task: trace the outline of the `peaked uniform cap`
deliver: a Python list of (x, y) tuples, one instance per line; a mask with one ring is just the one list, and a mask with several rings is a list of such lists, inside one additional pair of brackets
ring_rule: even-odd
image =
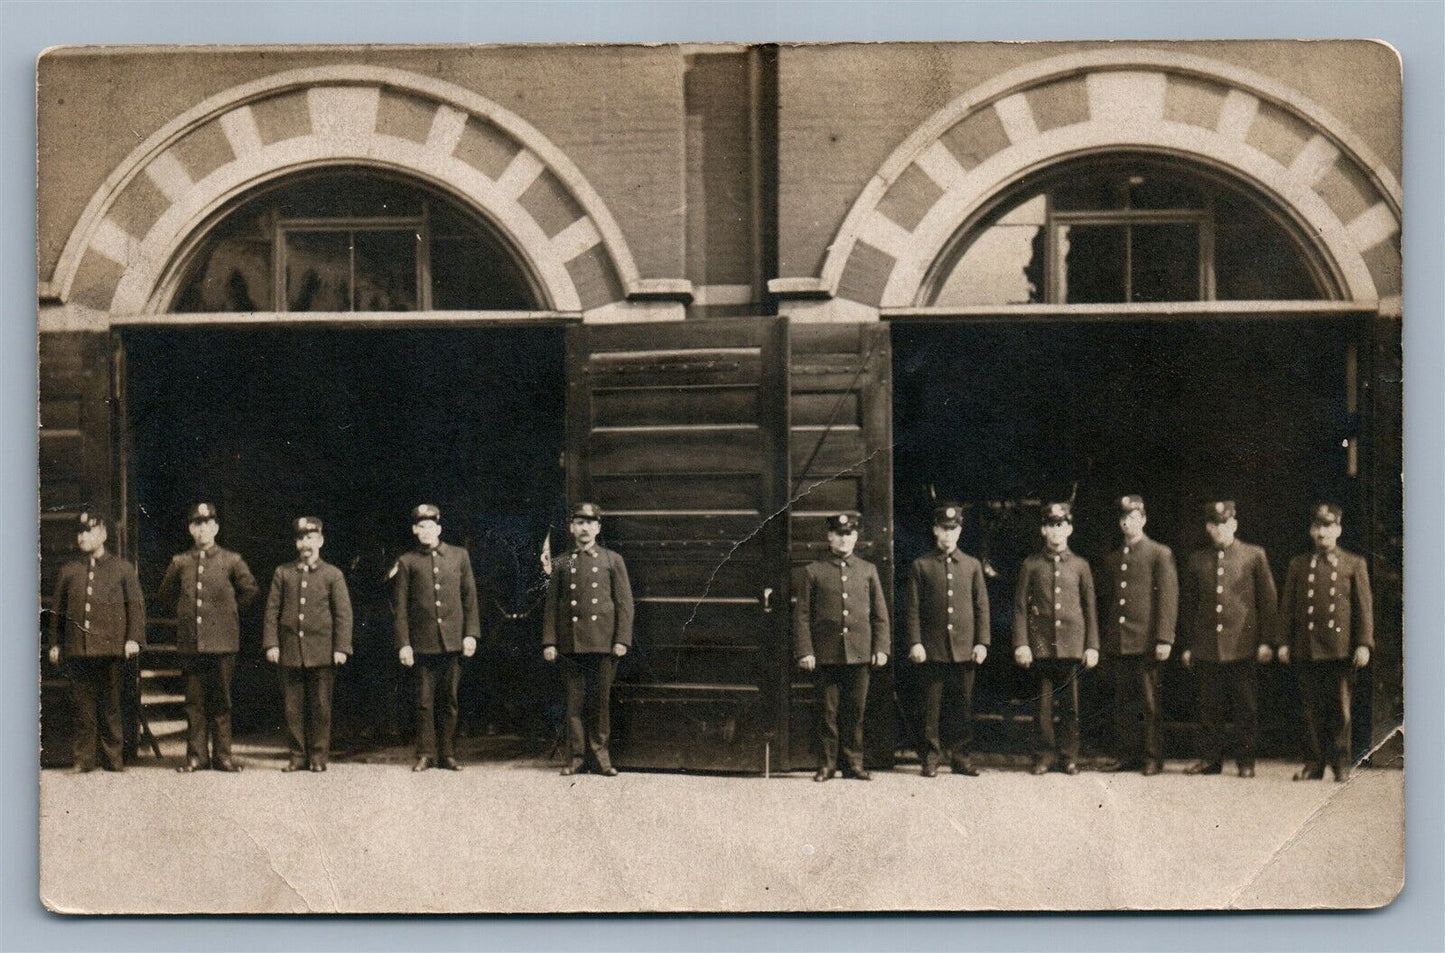
[(294, 534), (298, 538), (302, 537), (311, 533), (321, 533), (323, 530), (323, 524), (320, 518), (309, 516), (304, 516), (296, 519), (294, 523)]
[(597, 504), (590, 502), (579, 502), (573, 507), (571, 519), (580, 519), (592, 521), (601, 519), (602, 513), (600, 508)]
[(213, 504), (203, 502), (197, 503), (190, 508), (188, 515), (188, 523), (194, 523), (218, 519), (217, 511)]
[(1205, 517), (1208, 522), (1219, 524), (1226, 522), (1236, 516), (1236, 504), (1231, 500), (1212, 501), (1205, 505)]
[(935, 527), (954, 528), (961, 526), (962, 520), (962, 508), (960, 504), (950, 501), (939, 504), (934, 510), (933, 520)]
[(427, 520), (431, 520), (439, 523), (441, 520), (441, 511), (435, 504), (423, 503), (414, 507), (411, 513), (411, 521), (414, 524)]
[(860, 519), (857, 513), (850, 512), (840, 512), (827, 518), (827, 527), (830, 532), (841, 534), (857, 532)]

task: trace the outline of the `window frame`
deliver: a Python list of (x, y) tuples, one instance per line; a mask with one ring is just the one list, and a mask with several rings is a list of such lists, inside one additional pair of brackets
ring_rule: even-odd
[[(1216, 197), (1224, 190), (1234, 192), (1277, 225), (1290, 241), (1319, 293), (1317, 298), (1271, 299), (1249, 302), (1251, 311), (1332, 311), (1314, 306), (1342, 300), (1340, 280), (1324, 255), (1295, 221), (1249, 185), (1220, 171), (1166, 154), (1134, 150), (1077, 157), (1024, 176), (986, 203), (953, 234), (927, 270), (914, 306), (882, 308), (884, 316), (1005, 313), (1011, 310), (1065, 314), (1072, 309), (1083, 309), (1081, 316), (1100, 309), (1127, 308), (1131, 311), (1183, 310), (1204, 313), (1228, 313), (1241, 310), (1242, 299), (1217, 299), (1216, 246)], [(977, 238), (1011, 212), (1038, 195), (1045, 199), (1043, 287), (1040, 302), (970, 305), (936, 304), (939, 295)], [(1142, 224), (1182, 224), (1199, 224), (1199, 297), (1181, 301), (1137, 302), (1133, 300), (1132, 226)], [(1174, 178), (1203, 192), (1203, 208), (1056, 210), (1053, 191), (1068, 177), (1080, 174), (1127, 174), (1130, 166), (1142, 166)], [(1061, 225), (1125, 225), (1125, 301), (1104, 303), (1067, 303), (1062, 300), (1064, 265), (1059, 229)]]

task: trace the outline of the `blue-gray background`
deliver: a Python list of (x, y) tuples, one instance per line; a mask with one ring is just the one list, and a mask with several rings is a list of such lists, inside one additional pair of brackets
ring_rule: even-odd
[[(980, 2), (667, 3), (663, 2), (85, 2), (0, 0), (0, 202), (7, 224), (0, 232), (0, 415), (5, 449), (0, 462), (0, 575), (7, 647), (0, 659), (0, 950), (194, 950), (712, 949), (1445, 950), (1442, 845), (1442, 621), (1445, 617), (1445, 491), (1441, 431), (1445, 410), (1442, 220), (1445, 3), (1435, 2)], [(37, 901), (35, 679), (32, 663), (36, 592), (35, 479), (34, 60), (44, 47), (60, 44), (705, 41), (1193, 39), (1272, 38), (1380, 38), (1396, 46), (1405, 62), (1406, 601), (1408, 670), (1407, 877), (1402, 897), (1381, 912), (1335, 914), (847, 917), (367, 918), (72, 919), (48, 915)]]

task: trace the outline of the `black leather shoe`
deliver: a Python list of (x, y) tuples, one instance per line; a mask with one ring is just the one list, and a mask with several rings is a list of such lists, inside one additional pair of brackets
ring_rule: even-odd
[(1184, 772), (1187, 775), (1216, 775), (1222, 773), (1222, 764), (1219, 762), (1213, 762), (1199, 761), (1186, 768)]
[(1242, 764), (1238, 766), (1238, 775), (1242, 778), (1251, 778), (1255, 777), (1255, 768), (1253, 764)]
[(419, 756), (411, 769), (414, 772), (420, 772), (425, 771), (433, 767), (433, 760), (428, 756)]
[(205, 765), (197, 759), (190, 758), (175, 770), (180, 773), (192, 773), (204, 769)]
[(235, 773), (242, 770), (241, 765), (229, 759), (216, 760), (213, 764), (213, 769), (220, 772)]
[(1051, 769), (1051, 762), (1044, 760), (1036, 760), (1033, 764), (1030, 770), (1032, 775), (1044, 775)]
[(454, 757), (442, 757), (438, 762), (438, 767), (451, 771), (461, 771), (462, 767)]
[(812, 779), (816, 782), (824, 782), (829, 780), (834, 777), (835, 771), (832, 767), (820, 767), (815, 773)]
[(938, 769), (937, 765), (931, 764), (924, 764), (921, 769), (921, 776), (925, 778), (932, 778), (936, 777), (938, 773)]
[(871, 773), (864, 768), (860, 767), (844, 769), (842, 773), (844, 777), (864, 781), (871, 781)]
[(69, 769), (69, 773), (74, 774), (80, 774), (89, 773), (97, 769), (95, 765), (74, 765)]
[(952, 772), (958, 774), (970, 777), (975, 777), (979, 776), (979, 771), (974, 766), (971, 761), (963, 760), (961, 761), (954, 761), (952, 764)]
[(617, 776), (619, 772), (615, 767), (609, 765), (599, 769), (598, 773), (605, 777), (613, 777)]
[(1322, 766), (1307, 765), (1294, 774), (1292, 780), (1299, 781), (1319, 780), (1323, 779), (1324, 774), (1324, 770)]
[(1074, 761), (1068, 761), (1063, 764), (1061, 771), (1067, 775), (1073, 776), (1079, 774), (1079, 769), (1077, 765)]
[(1348, 780), (1351, 775), (1351, 765), (1347, 762), (1342, 762), (1334, 765), (1333, 770), (1334, 780), (1337, 782), (1343, 782)]
[(126, 769), (124, 765), (122, 764), (112, 766), (108, 765), (104, 767), (105, 771), (113, 773), (124, 773)]
[(305, 770), (307, 769), (307, 764), (305, 761), (291, 760), (282, 769), (283, 773), (287, 773)]
[(1107, 759), (1097, 765), (1097, 770), (1107, 773), (1114, 773), (1136, 771), (1145, 768), (1145, 763), (1137, 760)]
[(583, 773), (583, 766), (580, 764), (569, 764), (560, 771), (561, 776), (571, 776)]
[(1151, 760), (1144, 764), (1142, 770), (1142, 774), (1147, 777), (1153, 777), (1163, 772), (1163, 765), (1161, 761)]
[(327, 765), (324, 763), (311, 763), (309, 769), (311, 772), (316, 773), (327, 772)]

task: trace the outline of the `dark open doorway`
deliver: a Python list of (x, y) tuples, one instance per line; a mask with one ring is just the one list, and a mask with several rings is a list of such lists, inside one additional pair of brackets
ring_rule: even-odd
[[(987, 560), (995, 648), (980, 675), (975, 702), (985, 740), (992, 724), (1007, 729), (993, 742), (1016, 747), (1028, 737), (1014, 722), (1031, 713), (1031, 683), (1011, 661), (1010, 627), (1016, 570), (1025, 555), (1039, 544), (1037, 501), (1072, 498), (1075, 514), (1074, 550), (1095, 564), (1117, 544), (1117, 496), (1140, 492), (1148, 503), (1150, 535), (1175, 549), (1177, 563), (1206, 541), (1199, 512), (1203, 501), (1228, 497), (1239, 502), (1241, 538), (1265, 546), (1279, 581), (1291, 555), (1309, 547), (1307, 508), (1316, 499), (1336, 500), (1346, 511), (1344, 546), (1360, 551), (1365, 541), (1365, 461), (1358, 456), (1362, 423), (1351, 394), (1359, 326), (1351, 320), (1205, 320), (1093, 323), (897, 325), (893, 328), (896, 546), (899, 572), (930, 546), (931, 493), (963, 502), (968, 511), (961, 547)], [(1261, 673), (1261, 718), (1278, 751), (1293, 753), (1295, 694), (1292, 680), (1276, 667)], [(1194, 689), (1189, 674), (1171, 665), (1165, 680), (1165, 718), (1180, 725), (1194, 718)], [(1108, 685), (1101, 671), (1084, 679), (1095, 743), (1108, 741), (1101, 702)]]
[[(561, 327), (467, 329), (136, 329), (122, 332), (126, 371), (124, 385), (130, 511), (144, 587), (154, 593), (170, 555), (190, 545), (183, 514), (197, 499), (216, 503), (222, 518), (221, 544), (245, 556), (264, 591), (275, 566), (296, 556), (289, 527), (296, 515), (316, 515), (326, 522), (325, 558), (345, 570), (357, 612), (356, 657), (338, 687), (339, 730), (405, 729), (406, 706), (392, 647), (386, 575), (397, 554), (414, 543), (407, 514), (416, 502), (432, 501), (443, 509), (444, 540), (469, 547), (483, 596), (484, 656), (469, 666), (463, 717), (478, 730), (542, 731), (549, 691), (519, 667), (531, 656), (537, 617), (516, 621), (505, 615), (525, 613), (539, 587), (538, 553), (563, 501), (564, 353)], [(243, 622), (242, 664), (235, 685), (238, 731), (279, 725), (279, 693), (260, 659), (260, 612), (254, 608)]]

